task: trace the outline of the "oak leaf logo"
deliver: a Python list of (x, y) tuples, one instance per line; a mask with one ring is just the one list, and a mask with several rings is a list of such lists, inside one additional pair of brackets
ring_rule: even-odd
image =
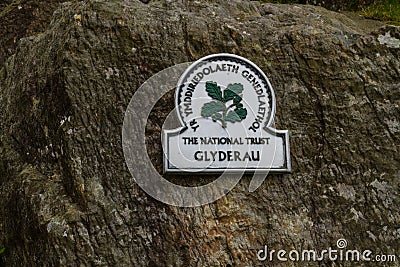
[(223, 92), (216, 82), (208, 81), (206, 83), (206, 90), (208, 94), (213, 100), (213, 101), (204, 104), (201, 111), (201, 116), (206, 118), (211, 117), (214, 122), (219, 121), (221, 122), (223, 128), (227, 128), (227, 122), (235, 123), (236, 122), (240, 122), (246, 118), (247, 114), (247, 109), (243, 107), (242, 100), (243, 85), (239, 83), (229, 84)]

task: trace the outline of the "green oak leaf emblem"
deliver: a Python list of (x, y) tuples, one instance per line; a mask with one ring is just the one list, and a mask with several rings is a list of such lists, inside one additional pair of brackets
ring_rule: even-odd
[(223, 129), (227, 127), (227, 122), (235, 123), (236, 122), (240, 122), (246, 118), (247, 114), (247, 110), (243, 107), (242, 100), (243, 85), (239, 83), (229, 84), (223, 92), (216, 82), (208, 81), (206, 83), (206, 90), (208, 94), (213, 100), (213, 101), (204, 104), (201, 111), (201, 116), (206, 118), (211, 117), (213, 121), (221, 121)]

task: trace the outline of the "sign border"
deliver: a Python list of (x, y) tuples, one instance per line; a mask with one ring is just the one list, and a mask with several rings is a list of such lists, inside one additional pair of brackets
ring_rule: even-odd
[[(268, 78), (262, 70), (253, 62), (243, 57), (234, 54), (222, 53), (205, 56), (191, 64), (181, 76), (178, 82), (175, 94), (175, 107), (179, 121), (182, 127), (170, 130), (164, 130), (161, 137), (162, 141), (163, 155), (163, 169), (164, 173), (197, 174), (217, 174), (222, 172), (231, 173), (243, 173), (247, 174), (256, 173), (290, 173), (292, 170), (291, 166), (290, 153), (289, 130), (278, 130), (272, 127), (273, 126), (276, 112), (276, 102), (275, 93), (271, 84)], [(283, 165), (277, 168), (255, 168), (257, 167), (245, 168), (192, 168), (188, 169), (172, 166), (169, 161), (169, 137), (178, 135), (186, 131), (188, 128), (181, 115), (179, 101), (181, 89), (184, 85), (185, 79), (203, 62), (210, 62), (210, 59), (215, 59), (218, 58), (234, 58), (245, 63), (258, 72), (267, 84), (272, 101), (271, 109), (268, 120), (261, 129), (283, 140), (284, 152), (285, 153), (284, 157), (285, 161)]]

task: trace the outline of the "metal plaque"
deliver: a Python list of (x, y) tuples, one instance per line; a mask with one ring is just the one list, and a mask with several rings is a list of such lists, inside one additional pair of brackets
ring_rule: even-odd
[(162, 136), (164, 152), (164, 172), (197, 172), (201, 173), (238, 172), (291, 172), (289, 142), (289, 135), (287, 130), (277, 130), (273, 128), (276, 102), (274, 91), (268, 79), (261, 69), (252, 62), (240, 56), (229, 54), (216, 54), (202, 58), (191, 65), (182, 75), (177, 86), (175, 98), (177, 112), (182, 127), (174, 130), (164, 130)]

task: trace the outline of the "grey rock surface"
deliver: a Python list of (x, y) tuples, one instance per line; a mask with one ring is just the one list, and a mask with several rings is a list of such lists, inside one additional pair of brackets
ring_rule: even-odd
[(8, 57), (15, 53), (16, 48), (21, 38), (44, 32), (50, 22), (54, 10), (58, 7), (59, 3), (66, 2), (66, 0), (48, 0), (44, 1), (34, 0), (2, 0), (0, 3), (0, 68), (2, 67)]
[[(304, 263), (258, 262), (256, 253), (266, 245), (274, 249), (325, 249), (335, 247), (337, 239), (346, 238), (350, 249), (368, 249), (378, 254), (396, 254), (400, 248), (400, 187), (400, 49), (392, 44), (400, 39), (400, 28), (386, 26), (370, 28), (368, 22), (362, 27), (347, 16), (317, 7), (262, 4), (245, 1), (152, 1), (147, 4), (136, 1), (99, 1), (63, 3), (57, 10), (45, 32), (21, 40), (14, 54), (8, 58), (0, 72), (0, 197), (2, 201), (0, 212), (0, 243), (6, 250), (0, 257), (1, 263), (7, 266), (254, 266), (304, 266)], [(270, 175), (260, 188), (252, 194), (248, 192), (249, 177), (243, 178), (236, 188), (217, 202), (197, 208), (178, 208), (165, 205), (146, 195), (135, 183), (125, 165), (121, 142), (121, 129), (125, 110), (136, 89), (147, 79), (164, 68), (219, 52), (239, 54), (255, 62), (269, 77), (277, 96), (276, 129), (290, 129), (292, 174)], [(161, 170), (162, 152), (160, 138), (163, 116), (173, 109), (174, 100), (171, 94), (165, 96), (155, 108), (147, 127), (148, 151), (157, 169)], [(170, 177), (176, 183), (192, 185), (211, 181), (215, 176)], [(351, 263), (323, 261), (319, 263), (306, 262), (307, 266), (355, 266)]]

